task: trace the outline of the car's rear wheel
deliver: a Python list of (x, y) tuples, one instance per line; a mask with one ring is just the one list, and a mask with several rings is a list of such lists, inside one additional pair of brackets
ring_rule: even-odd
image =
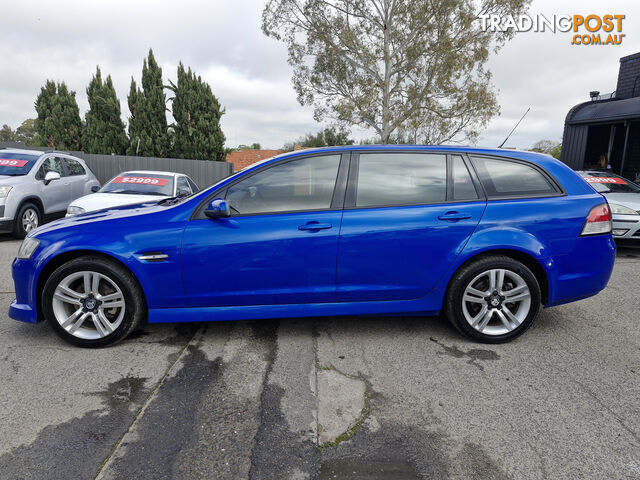
[(526, 331), (532, 324), (540, 308), (541, 296), (539, 284), (535, 276), (527, 266), (509, 257), (503, 256), (494, 256), (484, 258), (467, 265), (454, 275), (449, 286), (445, 303), (445, 311), (449, 319), (460, 332), (476, 340), (487, 343), (500, 343), (512, 340)]
[(14, 228), (13, 233), (16, 238), (23, 238), (31, 231), (41, 225), (42, 221), (42, 216), (38, 207), (32, 203), (27, 202), (21, 206), (14, 220)]
[(84, 347), (98, 347), (113, 344), (123, 339), (134, 330), (144, 316), (145, 310), (144, 299), (140, 288), (130, 272), (117, 263), (98, 257), (87, 256), (72, 260), (57, 268), (46, 281), (42, 296), (42, 308), (45, 319), (50, 323), (56, 333), (67, 342)]

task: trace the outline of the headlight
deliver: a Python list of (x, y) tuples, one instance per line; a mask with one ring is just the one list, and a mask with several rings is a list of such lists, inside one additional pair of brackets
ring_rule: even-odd
[(609, 204), (609, 205), (613, 214), (634, 215), (639, 215), (637, 214), (639, 213), (632, 209), (618, 204), (612, 203)]
[(7, 197), (12, 188), (11, 186), (1, 186), (0, 189), (0, 198), (2, 198)]
[(39, 240), (33, 237), (26, 237), (22, 243), (18, 252), (17, 258), (21, 259), (26, 260), (30, 259), (34, 252), (37, 248), (40, 242)]
[(69, 206), (67, 209), (67, 214), (72, 215), (77, 215), (85, 212), (85, 209), (81, 207), (75, 206)]

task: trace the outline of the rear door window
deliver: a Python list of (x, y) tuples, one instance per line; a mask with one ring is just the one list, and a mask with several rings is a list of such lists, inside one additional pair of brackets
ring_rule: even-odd
[(445, 202), (447, 181), (446, 168), (446, 155), (438, 154), (412, 153), (362, 153), (359, 158), (359, 166), (355, 207), (391, 206), (414, 205)]
[(71, 159), (65, 158), (64, 161), (66, 165), (68, 174), (70, 176), (81, 176), (86, 174), (86, 172), (82, 165), (78, 161)]
[(560, 192), (541, 171), (532, 166), (514, 161), (480, 157), (472, 157), (472, 162), (489, 197), (505, 197), (540, 196), (556, 194)]

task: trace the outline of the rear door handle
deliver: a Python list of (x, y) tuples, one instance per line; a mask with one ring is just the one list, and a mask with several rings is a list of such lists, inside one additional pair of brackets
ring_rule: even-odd
[(468, 219), (472, 218), (470, 214), (455, 212), (457, 211), (451, 211), (439, 216), (438, 217), (439, 220), (450, 221), (456, 221), (461, 220)]
[(320, 223), (315, 221), (311, 221), (307, 223), (298, 227), (299, 230), (304, 231), (315, 231), (332, 228), (332, 225), (328, 223)]

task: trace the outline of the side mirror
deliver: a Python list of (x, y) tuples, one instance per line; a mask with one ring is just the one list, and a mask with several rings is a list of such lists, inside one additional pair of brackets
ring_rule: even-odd
[(230, 209), (228, 204), (226, 200), (220, 199), (215, 199), (210, 202), (207, 209), (204, 212), (206, 216), (213, 219), (220, 218), (230, 217)]
[(61, 177), (59, 173), (54, 171), (50, 171), (48, 172), (47, 172), (44, 178), (44, 184), (47, 185), (52, 181), (55, 180), (59, 180)]
[(188, 189), (184, 188), (180, 189), (178, 189), (177, 194), (178, 197), (185, 197), (190, 195), (191, 193)]
[(98, 192), (100, 190), (100, 186), (95, 185), (91, 187), (91, 192), (94, 193)]

